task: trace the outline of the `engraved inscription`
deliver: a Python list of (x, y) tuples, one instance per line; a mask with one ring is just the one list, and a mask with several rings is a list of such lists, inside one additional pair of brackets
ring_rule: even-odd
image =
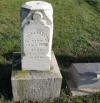
[(24, 52), (25, 56), (27, 56), (31, 58), (40, 59), (46, 58), (47, 55), (49, 50), (49, 42), (50, 34), (49, 36), (50, 32), (50, 29), (48, 25), (46, 26), (44, 21), (40, 20), (42, 19), (42, 15), (41, 13), (37, 13), (32, 16), (32, 20), (28, 21), (29, 23), (25, 26), (24, 31)]

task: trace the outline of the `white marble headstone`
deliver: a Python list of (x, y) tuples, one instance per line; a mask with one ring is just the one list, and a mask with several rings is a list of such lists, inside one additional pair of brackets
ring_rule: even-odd
[(46, 2), (40, 1), (31, 1), (22, 4), (21, 13), (21, 52), (22, 50), (21, 56), (22, 70), (40, 70), (44, 71), (46, 70), (50, 70), (50, 66), (51, 54), (52, 45), (53, 27), (53, 10), (51, 4)]

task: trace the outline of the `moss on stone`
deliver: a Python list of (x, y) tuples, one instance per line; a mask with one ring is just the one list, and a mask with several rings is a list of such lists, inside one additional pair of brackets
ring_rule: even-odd
[(44, 72), (42, 73), (46, 72), (46, 73), (51, 71), (49, 70), (42, 71), (40, 70), (31, 70), (31, 71), (39, 73), (40, 71), (40, 73)]
[(13, 70), (12, 75), (17, 78), (20, 78), (25, 77), (32, 72), (41, 73), (50, 73), (50, 71), (46, 71), (48, 70), (44, 71), (32, 70)]
[(19, 70), (14, 70), (12, 73), (13, 76), (16, 76), (16, 78), (24, 77), (26, 75), (30, 73), (30, 71), (26, 70), (23, 71)]

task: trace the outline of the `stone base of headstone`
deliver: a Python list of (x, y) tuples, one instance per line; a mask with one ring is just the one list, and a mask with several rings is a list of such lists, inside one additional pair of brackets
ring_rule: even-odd
[(32, 100), (36, 99), (37, 100), (41, 100), (49, 98), (54, 98), (59, 97), (61, 88), (62, 78), (57, 62), (53, 52), (52, 53), (51, 66), (50, 71), (24, 71), (20, 70), (21, 68), (21, 61), (20, 63), (21, 59), (20, 56), (22, 54), (18, 53), (14, 53), (13, 58), (13, 63), (12, 68), (13, 66), (12, 74), (11, 78), (12, 86), (13, 97), (14, 101)]
[(72, 64), (72, 65), (69, 71), (66, 72), (67, 77), (68, 75), (68, 79), (67, 81), (68, 87), (70, 90), (72, 94), (72, 96), (78, 96), (89, 95), (93, 94), (97, 92), (100, 92), (100, 79), (99, 75), (100, 67), (100, 63), (76, 63)]

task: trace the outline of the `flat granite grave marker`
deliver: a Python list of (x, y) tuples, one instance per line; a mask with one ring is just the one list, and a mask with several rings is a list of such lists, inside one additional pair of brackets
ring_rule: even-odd
[(97, 92), (100, 92), (100, 63), (73, 63), (71, 66), (71, 68), (68, 74), (69, 74), (69, 78), (71, 78), (67, 81), (68, 83), (73, 96), (76, 96), (89, 95), (93, 94)]
[(21, 54), (19, 51), (18, 53), (14, 53), (13, 57), (12, 72), (11, 80), (12, 84), (12, 89), (14, 101), (32, 100), (35, 99), (42, 100), (40, 99), (54, 98), (59, 97), (60, 93), (61, 85), (62, 81), (62, 77), (53, 51), (51, 53), (52, 48), (52, 44), (53, 28), (53, 10), (51, 4), (46, 2), (40, 1), (30, 1), (22, 4), (21, 13)]

